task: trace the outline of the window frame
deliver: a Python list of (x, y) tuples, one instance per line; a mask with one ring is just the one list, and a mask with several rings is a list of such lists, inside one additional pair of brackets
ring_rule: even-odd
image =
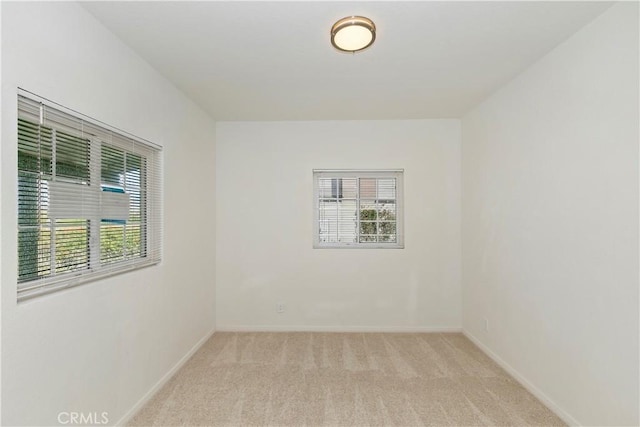
[[(374, 170), (328, 169), (312, 169), (313, 189), (313, 249), (404, 249), (404, 169), (378, 169)], [(360, 242), (360, 219), (360, 199), (359, 188), (356, 200), (358, 223), (357, 230), (358, 242), (320, 242), (320, 195), (319, 178), (327, 179), (348, 178), (354, 179), (366, 178), (385, 179), (394, 178), (396, 181), (396, 197), (395, 201), (396, 213), (396, 241), (387, 243), (379, 242)]]
[[(101, 234), (105, 211), (91, 215), (87, 220), (87, 232), (91, 237), (87, 238), (86, 249), (88, 253), (87, 268), (48, 274), (30, 279), (21, 281), (17, 271), (16, 281), (18, 302), (90, 282), (160, 263), (162, 258), (162, 147), (96, 120), (28, 91), (18, 88), (18, 99), (25, 99), (18, 102), (17, 118), (30, 121), (39, 127), (52, 128), (54, 132), (62, 130), (58, 125), (43, 122), (43, 108), (87, 125), (87, 147), (91, 157), (87, 166), (90, 176), (86, 185), (86, 191), (98, 192), (98, 198), (102, 197), (104, 186), (101, 170), (104, 146), (121, 151), (124, 156), (139, 156), (144, 167), (144, 196), (145, 202), (144, 211), (139, 214), (146, 219), (140, 225), (140, 255), (114, 262), (103, 262), (100, 252), (102, 248)], [(39, 123), (31, 117), (31, 113), (21, 109), (21, 103), (41, 106)], [(62, 183), (74, 181), (62, 178), (56, 179), (55, 173), (48, 177), (38, 171), (39, 179), (44, 179), (49, 182), (48, 187), (54, 182)], [(57, 229), (51, 217), (45, 223), (38, 219), (38, 228), (48, 227), (53, 235)], [(16, 184), (19, 186), (20, 167), (17, 167)], [(19, 236), (16, 236), (16, 254), (19, 250)], [(20, 151), (18, 137), (16, 136), (16, 151)], [(20, 231), (19, 216), (16, 216), (16, 226)], [(52, 152), (51, 162), (55, 162), (56, 153)], [(123, 251), (126, 251), (126, 241), (123, 236)], [(16, 203), (21, 201), (19, 192), (16, 196)], [(90, 129), (98, 130), (95, 134), (90, 133)], [(109, 205), (101, 205), (108, 210)], [(131, 213), (131, 204), (127, 210)], [(105, 135), (112, 135), (111, 140)], [(53, 248), (49, 248), (51, 252), (55, 253)], [(49, 243), (54, 244), (55, 238)], [(19, 126), (19, 120), (15, 123)]]

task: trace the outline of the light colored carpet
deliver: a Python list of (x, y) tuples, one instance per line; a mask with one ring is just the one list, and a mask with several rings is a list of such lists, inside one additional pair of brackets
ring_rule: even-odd
[(562, 421), (461, 334), (332, 333), (219, 333), (214, 335), (130, 422), (130, 426), (210, 426), (217, 425), (240, 426), (264, 425), (283, 426), (367, 426), (372, 425), (415, 426), (485, 426), (489, 425), (538, 426), (565, 425)]

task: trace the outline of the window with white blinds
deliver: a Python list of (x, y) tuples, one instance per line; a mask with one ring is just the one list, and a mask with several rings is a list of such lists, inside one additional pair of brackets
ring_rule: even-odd
[(161, 151), (160, 147), (128, 135), (25, 91), (19, 91), (18, 103), (18, 300), (24, 299), (160, 262), (161, 257)]
[(358, 171), (354, 170), (314, 170), (314, 248), (404, 248), (403, 222), (403, 170)]

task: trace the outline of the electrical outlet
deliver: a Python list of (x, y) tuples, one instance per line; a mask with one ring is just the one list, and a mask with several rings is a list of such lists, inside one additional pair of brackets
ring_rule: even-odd
[(276, 304), (276, 312), (281, 314), (285, 312), (285, 303), (283, 302), (279, 302), (277, 303)]
[(484, 318), (484, 329), (487, 333), (489, 330), (489, 320), (486, 318)]

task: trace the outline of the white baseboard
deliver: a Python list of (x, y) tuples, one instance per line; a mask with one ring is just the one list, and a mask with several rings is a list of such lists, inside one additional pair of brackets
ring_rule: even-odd
[(391, 327), (369, 326), (318, 326), (288, 325), (286, 326), (280, 325), (216, 325), (216, 331), (221, 332), (317, 332), (373, 332), (396, 333), (462, 333), (462, 327)]
[(191, 348), (167, 373), (142, 397), (115, 425), (118, 426), (125, 426), (136, 414), (177, 372), (206, 341), (212, 336), (216, 329), (212, 329)]
[(477, 346), (495, 362), (517, 380), (521, 385), (542, 402), (561, 419), (570, 426), (579, 426), (583, 425), (562, 409), (551, 399), (543, 392), (529, 381), (514, 368), (502, 359), (468, 331), (462, 328), (462, 333)]

